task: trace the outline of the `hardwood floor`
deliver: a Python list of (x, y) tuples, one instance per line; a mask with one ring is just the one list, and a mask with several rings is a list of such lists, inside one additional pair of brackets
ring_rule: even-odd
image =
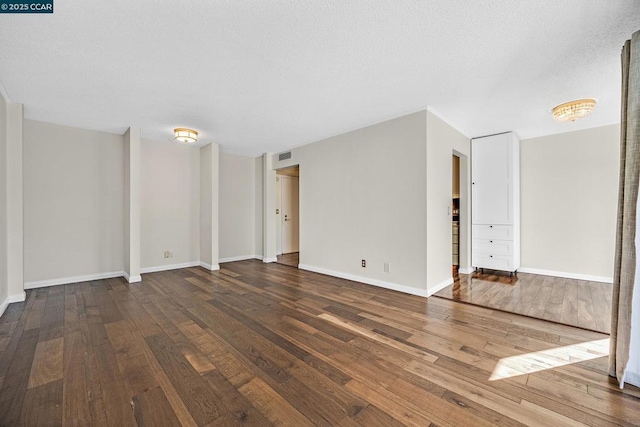
[(611, 309), (612, 284), (521, 273), (511, 278), (508, 274), (485, 270), (484, 274), (479, 271), (469, 275), (460, 274), (452, 285), (436, 293), (436, 296), (452, 300), (524, 315), (609, 334)]
[(277, 256), (277, 263), (286, 265), (297, 268), (299, 263), (299, 252), (294, 252), (296, 253), (282, 254)]
[(356, 426), (611, 425), (640, 425), (640, 390), (629, 385), (623, 392), (606, 373), (607, 335), (436, 298), (427, 299), (260, 261), (252, 260), (223, 264), (217, 273), (195, 268), (145, 274), (141, 283), (128, 284), (121, 278), (28, 290), (26, 302), (11, 305), (0, 319), (0, 425), (104, 425), (117, 426), (210, 425)]

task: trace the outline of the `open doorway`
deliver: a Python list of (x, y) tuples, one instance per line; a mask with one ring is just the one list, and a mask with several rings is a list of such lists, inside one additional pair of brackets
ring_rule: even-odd
[(282, 169), (276, 171), (276, 241), (277, 263), (283, 264), (297, 268), (299, 263), (299, 166), (294, 166)]
[(458, 277), (460, 266), (460, 158), (453, 153), (452, 158), (452, 216), (452, 277)]

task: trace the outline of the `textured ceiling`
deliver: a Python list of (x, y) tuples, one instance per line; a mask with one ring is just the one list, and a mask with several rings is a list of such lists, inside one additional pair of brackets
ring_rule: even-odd
[[(623, 41), (640, 28), (640, 0), (603, 0), (436, 0), (238, 1), (56, 0), (54, 15), (0, 15), (0, 80), (10, 101), (24, 103), (26, 118), (123, 134), (128, 126), (140, 126), (144, 138), (167, 140), (176, 126), (194, 127), (201, 133), (201, 143), (218, 142), (223, 151), (252, 155), (275, 152), (429, 107), (469, 137), (514, 130), (523, 138), (599, 126), (619, 122), (620, 52)], [(581, 97), (596, 97), (600, 102), (594, 114), (574, 123), (554, 123), (549, 112), (553, 105)]]

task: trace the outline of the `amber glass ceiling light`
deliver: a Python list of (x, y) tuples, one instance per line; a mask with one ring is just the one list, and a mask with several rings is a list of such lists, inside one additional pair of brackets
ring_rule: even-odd
[(560, 121), (574, 121), (591, 113), (594, 109), (596, 105), (596, 99), (581, 99), (564, 103), (556, 106), (552, 109), (552, 113), (555, 120)]
[(177, 128), (173, 130), (175, 135), (174, 139), (187, 143), (193, 143), (197, 142), (198, 132), (194, 130), (186, 128)]

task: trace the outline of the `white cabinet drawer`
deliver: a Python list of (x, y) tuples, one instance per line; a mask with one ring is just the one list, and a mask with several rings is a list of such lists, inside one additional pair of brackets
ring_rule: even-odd
[(474, 253), (472, 263), (473, 267), (509, 271), (514, 271), (512, 257), (503, 255), (496, 255), (482, 254)]
[(473, 239), (494, 239), (509, 240), (513, 240), (513, 226), (507, 225), (480, 225), (474, 224), (472, 228)]
[(473, 253), (481, 254), (496, 255), (505, 255), (509, 256), (513, 254), (513, 241), (509, 240), (487, 239), (473, 239), (473, 247), (472, 249)]

